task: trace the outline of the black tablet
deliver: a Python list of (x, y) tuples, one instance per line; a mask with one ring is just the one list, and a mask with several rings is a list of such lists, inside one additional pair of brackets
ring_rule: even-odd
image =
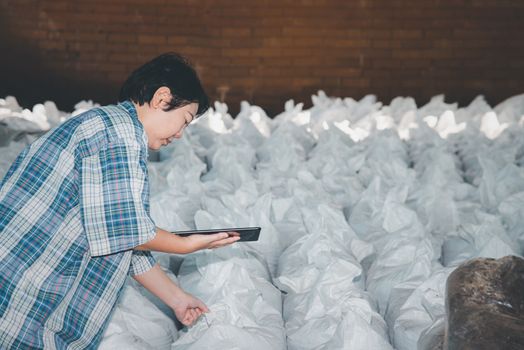
[(213, 234), (223, 232), (237, 232), (241, 238), (236, 242), (249, 241), (257, 241), (259, 237), (261, 229), (260, 227), (243, 227), (239, 228), (225, 228), (213, 229), (199, 230), (177, 231), (173, 233), (182, 236), (188, 236), (194, 234)]

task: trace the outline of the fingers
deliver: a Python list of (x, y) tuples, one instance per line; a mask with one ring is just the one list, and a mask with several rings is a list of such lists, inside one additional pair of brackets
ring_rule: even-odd
[(205, 234), (207, 235), (199, 234), (191, 235), (190, 238), (194, 243), (195, 247), (192, 251), (208, 248), (209, 249), (217, 248), (232, 244), (240, 239), (240, 233), (231, 231), (229, 232), (221, 232), (213, 234)]
[(241, 239), (240, 235), (235, 235), (237, 236), (232, 236), (221, 241), (221, 243), (223, 242), (225, 244), (230, 244), (235, 242)]
[(240, 238), (240, 236), (233, 236), (235, 237), (230, 237), (222, 239), (217, 241), (212, 241), (214, 242), (210, 243), (209, 248), (217, 248), (229, 245), (239, 240)]
[(187, 309), (184, 317), (182, 321), (182, 323), (186, 326), (191, 326), (194, 322), (197, 319), (192, 311), (192, 309)]
[(190, 326), (195, 323), (198, 318), (205, 312), (209, 312), (208, 307), (199, 299), (187, 293), (182, 293), (179, 300), (178, 304), (173, 306), (173, 310), (176, 316), (184, 326)]
[(212, 242), (219, 241), (228, 238), (229, 236), (228, 232), (219, 232), (221, 233), (211, 234), (213, 235), (208, 235), (209, 241)]
[(211, 235), (208, 236), (210, 241), (211, 242), (220, 241), (229, 238), (240, 237), (240, 234), (237, 232), (233, 231), (230, 231), (226, 232), (222, 232)]
[(199, 315), (204, 312), (208, 312), (210, 311), (208, 307), (199, 299), (195, 297), (194, 296), (192, 302), (190, 305), (191, 308), (199, 311), (200, 312)]
[(204, 303), (199, 300), (198, 299), (196, 307), (202, 314), (202, 312), (206, 313), (210, 311), (209, 309)]
[(195, 309), (190, 309), (189, 312), (191, 316), (191, 323), (193, 323), (198, 317), (197, 313)]
[(190, 326), (192, 324), (191, 319), (191, 317), (189, 313), (187, 311), (184, 317), (181, 321), (185, 326)]
[[(202, 314), (204, 312), (202, 308), (188, 308), (182, 321), (181, 322), (186, 326), (190, 326), (194, 324), (195, 322)], [(209, 311), (206, 306), (202, 304), (207, 311), (205, 312)]]
[(240, 235), (241, 234), (235, 231), (229, 231), (231, 232), (227, 232), (229, 237), (237, 237), (237, 236), (239, 237)]

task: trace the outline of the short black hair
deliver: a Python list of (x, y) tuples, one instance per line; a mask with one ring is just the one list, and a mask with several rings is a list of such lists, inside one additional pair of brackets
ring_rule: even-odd
[(198, 108), (196, 117), (201, 115), (207, 111), (209, 107), (209, 100), (194, 69), (188, 60), (179, 54), (173, 52), (169, 52), (161, 55), (144, 64), (131, 73), (121, 88), (119, 98), (119, 102), (130, 100), (141, 105), (151, 102), (154, 94), (158, 88), (165, 86), (169, 88), (171, 92), (172, 98), (166, 111), (185, 106), (191, 103), (198, 103)]

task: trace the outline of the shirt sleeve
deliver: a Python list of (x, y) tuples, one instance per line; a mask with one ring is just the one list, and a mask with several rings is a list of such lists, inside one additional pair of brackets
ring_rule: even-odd
[(152, 239), (156, 234), (156, 228), (149, 214), (149, 186), (147, 178), (147, 167), (145, 157), (141, 156), (140, 148), (123, 143), (110, 143), (107, 147), (92, 155), (82, 159), (79, 172), (80, 180), (80, 197), (79, 201), (82, 223), (87, 236), (91, 257), (100, 256), (119, 252), (131, 249)]
[(156, 264), (156, 260), (149, 251), (133, 251), (131, 261), (131, 265), (128, 273), (132, 276), (139, 275), (148, 271)]

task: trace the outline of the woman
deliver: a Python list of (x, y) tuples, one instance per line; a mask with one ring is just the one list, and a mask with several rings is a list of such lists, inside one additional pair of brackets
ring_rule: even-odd
[(240, 239), (225, 232), (214, 235), (176, 236), (156, 227), (149, 215), (149, 189), (147, 169), (147, 148), (157, 149), (182, 136), (183, 130), (190, 122), (208, 109), (207, 97), (193, 68), (179, 55), (171, 53), (159, 56), (133, 72), (122, 87), (119, 104), (96, 108), (70, 119), (29, 145), (17, 158), (0, 185), (0, 348), (35, 348), (84, 349), (97, 347), (128, 273), (173, 309), (178, 319), (185, 325), (191, 325), (207, 308), (200, 300), (184, 292), (166, 276), (153, 259), (149, 250), (173, 253), (185, 253), (228, 245)]

